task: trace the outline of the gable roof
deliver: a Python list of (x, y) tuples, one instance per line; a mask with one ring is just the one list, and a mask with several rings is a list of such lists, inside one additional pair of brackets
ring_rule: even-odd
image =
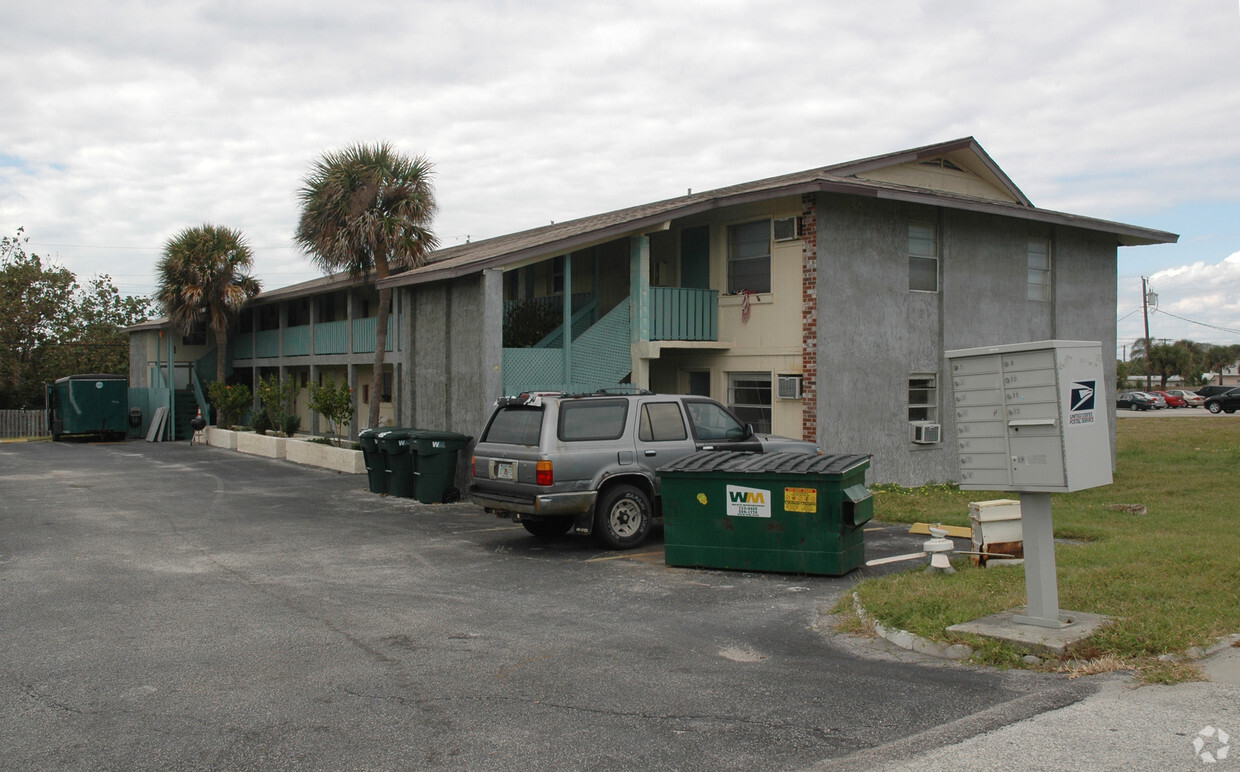
[[(457, 277), (539, 256), (563, 253), (657, 228), (667, 220), (773, 198), (817, 192), (840, 193), (986, 213), (1084, 229), (1115, 235), (1117, 247), (1176, 242), (1177, 234), (1035, 207), (971, 136), (953, 140), (682, 196), (441, 249), (430, 254), (425, 265), (390, 277), (378, 283), (380, 287), (412, 285)], [(992, 197), (930, 189), (881, 178), (878, 171), (935, 158), (945, 158), (986, 184), (997, 193)]]

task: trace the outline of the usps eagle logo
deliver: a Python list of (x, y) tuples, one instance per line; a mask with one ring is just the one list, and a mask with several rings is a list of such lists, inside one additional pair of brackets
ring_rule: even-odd
[(1073, 382), (1071, 390), (1071, 406), (1070, 410), (1073, 412), (1089, 410), (1093, 410), (1095, 406), (1095, 389), (1096, 381), (1083, 381)]

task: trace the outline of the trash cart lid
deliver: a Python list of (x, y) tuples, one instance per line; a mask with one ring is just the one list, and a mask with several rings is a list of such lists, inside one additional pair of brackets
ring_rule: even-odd
[(859, 454), (826, 454), (818, 455), (788, 452), (761, 453), (739, 452), (699, 451), (676, 460), (660, 468), (657, 472), (692, 473), (719, 472), (757, 474), (839, 475), (861, 466), (867, 469), (870, 456)]

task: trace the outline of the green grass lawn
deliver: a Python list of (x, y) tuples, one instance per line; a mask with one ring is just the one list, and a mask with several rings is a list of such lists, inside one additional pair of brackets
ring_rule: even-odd
[[(1118, 420), (1118, 454), (1114, 485), (1052, 497), (1060, 609), (1108, 615), (1114, 621), (1069, 654), (1074, 661), (1092, 660), (1135, 671), (1146, 681), (1176, 681), (1195, 677), (1193, 666), (1159, 661), (1158, 656), (1212, 643), (1220, 636), (1240, 631), (1240, 421), (1223, 418), (1166, 418)], [(884, 624), (939, 641), (968, 643), (974, 647), (977, 661), (1020, 667), (1022, 652), (986, 639), (946, 634), (946, 626), (1025, 605), (1024, 571), (1020, 568), (974, 568), (963, 555), (952, 561), (958, 573), (949, 576), (925, 574), (920, 563), (908, 572), (860, 583), (855, 589), (865, 610)], [(934, 522), (968, 526), (968, 502), (1020, 497), (1006, 492), (959, 491), (947, 484), (915, 489), (875, 486), (875, 518), (887, 522)], [(1108, 509), (1108, 505), (1144, 504), (1148, 513), (1141, 515)]]

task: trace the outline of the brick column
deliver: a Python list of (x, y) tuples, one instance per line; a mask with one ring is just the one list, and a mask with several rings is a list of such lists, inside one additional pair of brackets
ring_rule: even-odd
[(817, 216), (816, 193), (802, 194), (802, 211), (800, 223), (800, 233), (803, 245), (802, 260), (802, 411), (803, 440), (818, 442), (818, 408), (817, 399), (818, 365), (817, 356), (818, 334), (818, 307), (817, 286), (818, 278), (817, 257)]

